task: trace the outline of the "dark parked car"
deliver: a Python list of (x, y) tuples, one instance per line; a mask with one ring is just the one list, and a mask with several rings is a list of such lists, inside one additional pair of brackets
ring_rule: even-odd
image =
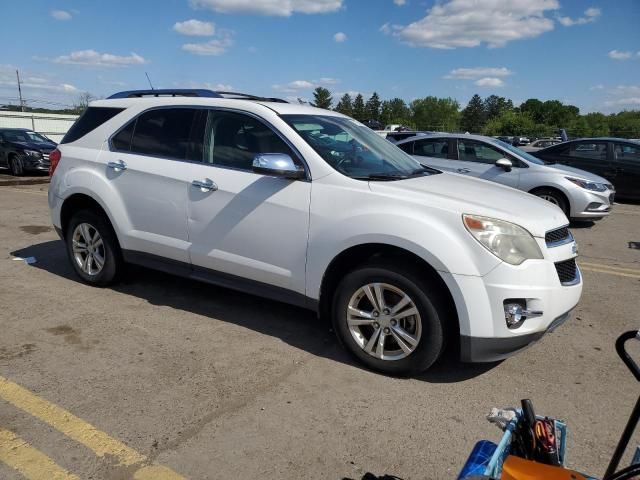
[(57, 144), (46, 137), (31, 130), (25, 129), (18, 129), (0, 128), (0, 167), (5, 167), (9, 168), (12, 175), (18, 176), (23, 174), (28, 171), (48, 171), (49, 167), (49, 153), (56, 148)]
[(616, 196), (627, 199), (640, 200), (640, 142), (616, 138), (593, 138), (573, 140), (530, 153), (548, 163), (558, 163), (568, 165), (597, 174), (609, 180), (616, 187)]

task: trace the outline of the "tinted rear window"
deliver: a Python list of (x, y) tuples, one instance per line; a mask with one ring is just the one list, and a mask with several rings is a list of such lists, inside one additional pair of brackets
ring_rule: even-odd
[(76, 141), (106, 122), (124, 110), (120, 108), (100, 107), (89, 107), (71, 127), (60, 143), (62, 144), (69, 143)]
[(190, 147), (191, 130), (198, 110), (189, 108), (163, 108), (146, 112), (138, 117), (131, 143), (131, 152), (167, 158), (185, 160), (187, 156), (187, 151)]

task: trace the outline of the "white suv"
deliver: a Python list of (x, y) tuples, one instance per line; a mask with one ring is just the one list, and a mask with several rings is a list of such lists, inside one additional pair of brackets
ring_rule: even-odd
[(133, 263), (307, 307), (332, 320), (337, 336), (350, 352), (370, 368), (400, 376), (428, 369), (447, 346), (455, 348), (463, 361), (495, 361), (522, 349), (567, 319), (581, 297), (581, 276), (575, 261), (576, 247), (561, 209), (545, 201), (515, 189), (421, 166), (417, 161), (357, 121), (335, 112), (270, 99), (208, 91), (154, 91), (123, 92), (92, 104), (50, 156), (52, 176), (49, 197), (52, 221), (67, 247), (71, 263), (82, 280), (97, 287), (111, 284), (122, 274), (125, 263)]

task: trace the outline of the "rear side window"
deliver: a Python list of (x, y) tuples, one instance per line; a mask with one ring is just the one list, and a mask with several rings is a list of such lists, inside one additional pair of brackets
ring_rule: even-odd
[(428, 140), (419, 140), (415, 142), (414, 155), (442, 158), (448, 158), (449, 150), (449, 139), (430, 139)]
[(575, 142), (570, 145), (569, 156), (586, 159), (601, 160), (606, 160), (607, 156), (607, 142), (595, 142), (587, 141), (585, 142)]
[(74, 142), (100, 126), (124, 110), (120, 108), (102, 107), (89, 107), (71, 127), (60, 143), (62, 144)]
[(404, 143), (395, 145), (397, 146), (404, 151), (409, 154), (413, 154), (414, 142), (408, 142)]
[[(191, 149), (190, 141), (192, 129), (198, 110), (190, 108), (163, 108), (146, 112), (138, 117), (131, 141), (130, 152), (135, 153), (181, 160), (187, 159), (187, 151)], [(122, 130), (123, 136), (122, 141), (126, 143), (126, 134)]]

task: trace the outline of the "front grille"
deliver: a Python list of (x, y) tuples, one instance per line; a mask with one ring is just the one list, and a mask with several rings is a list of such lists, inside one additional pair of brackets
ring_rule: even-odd
[(545, 241), (548, 246), (569, 240), (571, 235), (567, 226), (566, 226), (550, 231), (545, 234)]
[(571, 259), (561, 262), (555, 263), (556, 270), (560, 281), (563, 285), (571, 284), (576, 281), (578, 274), (577, 266), (575, 259)]
[(47, 153), (43, 153), (42, 156), (43, 159), (47, 161), (49, 161), (49, 154)]

